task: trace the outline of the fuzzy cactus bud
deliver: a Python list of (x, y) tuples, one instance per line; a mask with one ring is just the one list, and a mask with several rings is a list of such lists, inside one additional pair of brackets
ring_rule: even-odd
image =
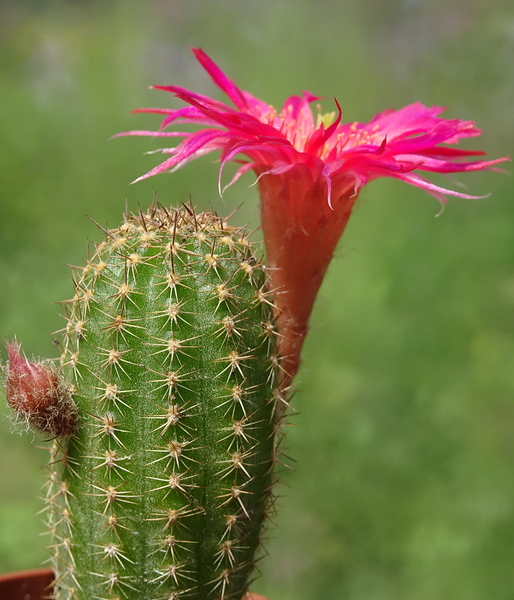
[(19, 342), (6, 343), (9, 358), (5, 371), (5, 389), (7, 402), (18, 417), (34, 429), (47, 434), (53, 438), (70, 436), (74, 431), (77, 421), (77, 413), (68, 388), (55, 369), (46, 362), (36, 362), (27, 360), (20, 352), (21, 348)]

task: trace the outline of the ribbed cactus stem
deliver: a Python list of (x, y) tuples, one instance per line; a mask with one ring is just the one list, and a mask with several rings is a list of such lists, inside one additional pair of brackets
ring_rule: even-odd
[(270, 508), (274, 466), (278, 452), (276, 436), (282, 420), (276, 404), (284, 402), (277, 378), (278, 363), (272, 301), (266, 289), (266, 272), (254, 255), (243, 230), (232, 227), (212, 213), (195, 214), (189, 207), (179, 210), (153, 207), (145, 214), (128, 216), (120, 227), (109, 231), (75, 279), (75, 296), (65, 304), (67, 323), (62, 342), (62, 372), (69, 383), (80, 420), (73, 436), (55, 440), (49, 465), (50, 481), (47, 497), (56, 580), (55, 597), (59, 600), (201, 600), (242, 598), (253, 566), (263, 521)]

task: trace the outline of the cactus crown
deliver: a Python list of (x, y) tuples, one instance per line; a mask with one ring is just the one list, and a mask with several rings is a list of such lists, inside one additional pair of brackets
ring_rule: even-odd
[(266, 274), (242, 229), (232, 227), (213, 213), (196, 214), (191, 208), (171, 209), (155, 206), (144, 214), (127, 216), (120, 227), (109, 232), (74, 279), (76, 296), (64, 303), (67, 322), (63, 335), (61, 367), (79, 414), (78, 426), (71, 437), (56, 439), (52, 445), (47, 503), (56, 581), (55, 597), (61, 600), (119, 600), (239, 599), (244, 594), (260, 537), (261, 526), (272, 505), (273, 468), (279, 452), (276, 435), (283, 420), (283, 391), (280, 387), (272, 300), (266, 289)]

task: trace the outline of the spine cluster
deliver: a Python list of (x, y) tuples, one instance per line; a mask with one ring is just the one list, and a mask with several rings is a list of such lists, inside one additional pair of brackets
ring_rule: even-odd
[(280, 388), (273, 303), (267, 290), (265, 271), (254, 255), (243, 230), (231, 227), (213, 213), (196, 214), (189, 208), (179, 210), (154, 207), (144, 214), (127, 216), (120, 228), (109, 230), (84, 267), (75, 274), (75, 296), (64, 304), (67, 324), (63, 334), (61, 368), (70, 386), (79, 416), (74, 435), (56, 439), (52, 445), (47, 499), (56, 582), (55, 597), (59, 600), (225, 600), (242, 598), (253, 566), (263, 520), (272, 507), (273, 466), (278, 460), (277, 434), (283, 419), (283, 392)]

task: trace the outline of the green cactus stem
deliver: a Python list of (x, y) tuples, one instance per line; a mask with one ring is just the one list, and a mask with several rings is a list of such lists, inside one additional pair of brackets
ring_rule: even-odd
[(75, 296), (65, 306), (67, 322), (62, 341), (61, 371), (69, 386), (80, 417), (73, 436), (56, 438), (52, 446), (47, 500), (57, 600), (238, 600), (245, 594), (259, 544), (263, 521), (272, 507), (273, 468), (278, 456), (277, 434), (282, 423), (283, 392), (279, 386), (273, 302), (266, 288), (266, 272), (255, 256), (244, 232), (211, 213), (196, 214), (188, 206), (180, 210), (154, 206), (147, 213), (128, 216), (118, 229), (109, 230), (75, 280)]

